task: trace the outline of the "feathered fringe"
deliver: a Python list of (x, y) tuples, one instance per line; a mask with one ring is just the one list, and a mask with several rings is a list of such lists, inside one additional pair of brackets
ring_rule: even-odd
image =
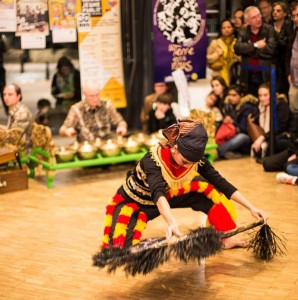
[(191, 231), (186, 235), (179, 238), (168, 240), (164, 238), (152, 238), (141, 241), (140, 243), (127, 249), (117, 248), (103, 248), (101, 252), (93, 256), (93, 264), (101, 268), (107, 267), (108, 273), (115, 272), (117, 268), (124, 266), (125, 274), (134, 276), (138, 274), (146, 275), (173, 257), (186, 263), (191, 261), (203, 259), (214, 255), (222, 249), (222, 239), (227, 238), (261, 225), (261, 229), (256, 233), (250, 244), (256, 258), (267, 261), (271, 259), (278, 254), (282, 255), (285, 254), (286, 246), (284, 240), (276, 235), (269, 226), (268, 224), (264, 224), (263, 220), (244, 226), (238, 228), (232, 231), (226, 232), (217, 232), (213, 227), (199, 228)]
[(249, 244), (249, 249), (253, 249), (254, 256), (260, 260), (268, 261), (272, 260), (275, 256), (279, 255), (281, 256), (285, 254), (286, 250), (286, 245), (284, 236), (280, 237), (274, 233), (268, 224), (264, 224), (251, 240)]
[(176, 243), (172, 244), (169, 248), (169, 252), (177, 259), (186, 263), (190, 261), (203, 259), (216, 254), (217, 252), (221, 250), (222, 246), (221, 238), (220, 233), (216, 232), (211, 226), (207, 228), (199, 228), (195, 230), (190, 231), (189, 235), (186, 235), (184, 239), (180, 240)]

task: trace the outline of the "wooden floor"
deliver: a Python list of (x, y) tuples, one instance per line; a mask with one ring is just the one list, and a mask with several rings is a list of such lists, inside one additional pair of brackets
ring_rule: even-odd
[[(298, 299), (298, 200), (297, 187), (275, 183), (275, 173), (264, 173), (260, 164), (249, 158), (239, 160), (215, 162), (215, 166), (224, 176), (232, 182), (254, 203), (265, 210), (270, 215), (269, 224), (277, 233), (286, 235), (288, 252), (286, 256), (280, 257), (269, 263), (259, 262), (254, 259), (251, 253), (243, 249), (236, 249), (223, 251), (199, 265), (195, 263), (184, 264), (173, 260), (147, 276), (126, 277), (120, 268), (114, 275), (108, 275), (105, 271), (92, 267), (91, 257), (97, 251), (103, 228), (103, 220), (106, 202), (112, 197), (117, 187), (121, 184), (130, 165), (113, 166), (106, 169), (99, 168), (81, 169), (69, 171), (59, 171), (56, 176), (53, 189), (46, 189), (44, 176), (39, 176), (35, 179), (29, 179), (29, 190), (0, 195), (0, 299), (142, 299), (253, 299)], [(199, 224), (199, 214), (190, 210), (174, 210), (183, 232)], [(148, 224), (145, 236), (163, 236), (167, 227), (160, 217)], [(239, 217), (238, 224), (251, 223), (253, 219), (248, 211), (238, 206)]]

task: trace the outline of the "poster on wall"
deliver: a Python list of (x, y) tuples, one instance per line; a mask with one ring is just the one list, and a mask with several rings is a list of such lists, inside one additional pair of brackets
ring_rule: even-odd
[(82, 0), (82, 13), (87, 13), (91, 15), (93, 17), (98, 16), (102, 16), (102, 1), (98, 0)]
[(0, 3), (0, 32), (15, 32), (16, 30), (16, 4), (15, 0), (1, 0)]
[[(101, 0), (100, 3), (100, 10), (97, 5), (95, 11), (85, 9), (78, 17), (78, 30), (79, 52), (80, 63), (81, 83), (82, 87), (87, 82), (96, 82), (101, 90), (100, 95), (101, 98), (109, 99), (113, 103), (115, 107), (120, 108), (126, 107), (126, 99), (125, 94), (122, 58), (121, 29), (120, 1)], [(90, 5), (95, 1), (89, 1)], [(102, 16), (98, 16), (99, 11)], [(88, 2), (81, 2), (83, 4)]]
[(187, 79), (191, 79), (205, 78), (206, 74), (206, 51), (208, 43), (206, 29), (206, 9), (204, 0), (174, 0), (170, 1), (162, 0), (152, 0), (153, 13), (154, 53), (154, 70), (155, 74), (154, 78), (155, 82), (173, 81), (172, 72), (178, 69), (182, 69)]
[(49, 0), (49, 8), (50, 28), (52, 31), (52, 37), (53, 43), (77, 42), (76, 23), (76, 0)]
[(49, 35), (48, 8), (48, 4), (47, 0), (17, 0), (17, 23), (16, 36), (30, 35), (34, 34), (43, 35)]
[(25, 35), (21, 36), (21, 48), (24, 49), (45, 49), (46, 47), (46, 36), (42, 35), (33, 34), (31, 35)]

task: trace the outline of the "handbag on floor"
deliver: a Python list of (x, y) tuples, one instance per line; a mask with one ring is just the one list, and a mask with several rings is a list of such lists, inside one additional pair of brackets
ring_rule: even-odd
[(257, 138), (264, 134), (264, 129), (260, 126), (254, 123), (254, 119), (250, 114), (247, 119), (247, 130), (248, 134), (252, 141), (253, 142), (254, 142), (258, 139)]
[(218, 129), (216, 134), (215, 136), (215, 140), (218, 145), (221, 145), (235, 136), (237, 132), (236, 128), (233, 124), (229, 123), (222, 123)]

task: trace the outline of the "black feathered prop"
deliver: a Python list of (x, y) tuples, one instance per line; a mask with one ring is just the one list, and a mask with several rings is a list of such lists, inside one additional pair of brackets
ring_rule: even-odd
[(253, 249), (254, 256), (258, 259), (266, 261), (272, 260), (276, 255), (280, 255), (280, 256), (284, 255), (286, 251), (286, 246), (285, 239), (282, 235), (282, 238), (276, 235), (272, 230), (269, 225), (265, 223), (255, 235), (252, 239), (249, 244), (249, 249)]
[(222, 239), (230, 237), (242, 232), (249, 230), (261, 225), (261, 229), (257, 232), (250, 242), (249, 249), (253, 249), (253, 253), (257, 259), (268, 261), (278, 254), (283, 255), (286, 249), (285, 242), (272, 231), (269, 225), (260, 220), (260, 221), (249, 224), (228, 232), (217, 232), (213, 227), (203, 228), (198, 228), (189, 232), (188, 234), (175, 240), (168, 240), (165, 238), (152, 238), (143, 240), (138, 244), (127, 249), (113, 248), (103, 248), (102, 251), (93, 256), (93, 264), (101, 268), (107, 267), (108, 273), (115, 272), (118, 267), (124, 266), (125, 274), (134, 276), (138, 274), (146, 275), (173, 257), (186, 263), (190, 261), (203, 259), (208, 257), (214, 255), (221, 250), (223, 246)]

